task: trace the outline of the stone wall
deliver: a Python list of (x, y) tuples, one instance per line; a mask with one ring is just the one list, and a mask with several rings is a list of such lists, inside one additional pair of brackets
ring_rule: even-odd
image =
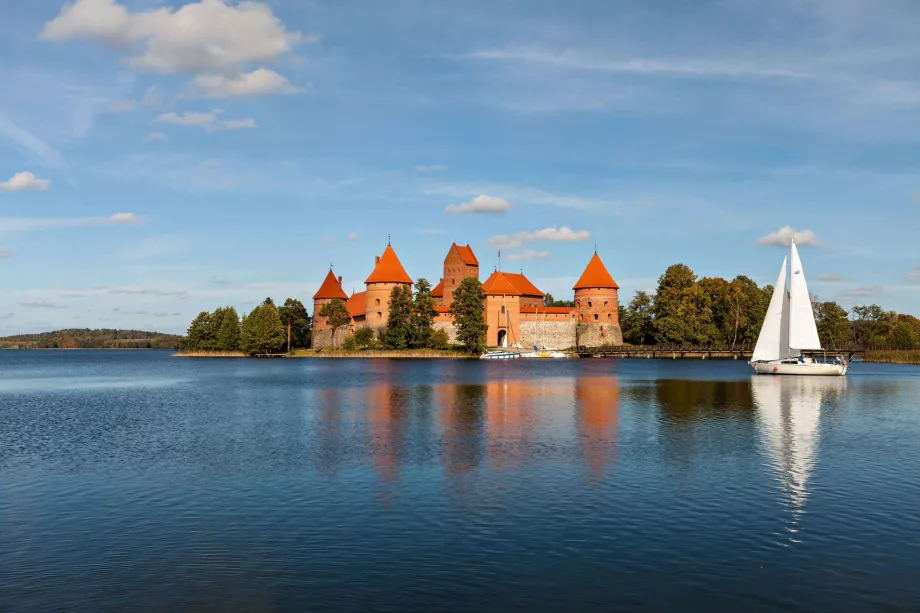
[(577, 324), (573, 319), (561, 322), (555, 321), (540, 322), (536, 321), (522, 321), (520, 325), (521, 345), (526, 350), (532, 349), (534, 345), (546, 347), (552, 349), (567, 349), (575, 346)]
[(579, 346), (596, 347), (607, 345), (621, 345), (623, 341), (622, 333), (619, 324), (589, 324), (580, 324), (577, 329)]
[[(332, 338), (331, 329), (326, 329), (318, 330), (314, 329), (313, 334), (312, 347), (317, 349), (324, 348), (332, 348)], [(335, 340), (335, 347), (341, 347), (347, 337), (352, 332), (348, 326), (343, 326), (336, 331)]]
[(435, 330), (444, 330), (447, 332), (450, 345), (451, 344), (458, 344), (457, 337), (457, 328), (453, 322), (434, 322), (432, 328)]

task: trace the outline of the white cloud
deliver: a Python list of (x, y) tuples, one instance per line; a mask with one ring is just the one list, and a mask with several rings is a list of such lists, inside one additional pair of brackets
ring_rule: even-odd
[(229, 285), (233, 283), (230, 280), (220, 275), (212, 275), (211, 280), (212, 283), (218, 285)]
[(357, 233), (349, 233), (347, 237), (349, 241), (354, 241), (358, 240), (359, 236)]
[(566, 70), (576, 70), (656, 76), (668, 76), (743, 79), (813, 79), (813, 75), (792, 67), (767, 65), (762, 63), (732, 59), (678, 58), (663, 58), (659, 59), (602, 57), (571, 50), (555, 52), (542, 49), (512, 48), (477, 51), (465, 57), (476, 60), (543, 65)]
[(186, 112), (181, 115), (173, 112), (162, 114), (155, 118), (155, 122), (172, 125), (191, 127), (199, 127), (207, 132), (252, 128), (256, 128), (257, 124), (253, 119), (231, 120), (219, 120), (220, 110), (213, 110), (207, 113), (195, 112)]
[(580, 230), (576, 231), (564, 226), (560, 227), (551, 227), (535, 231), (523, 231), (510, 235), (496, 235), (488, 241), (493, 248), (500, 249), (514, 249), (519, 248), (528, 242), (548, 241), (553, 242), (582, 242), (590, 240), (590, 232), (586, 230)]
[(59, 166), (63, 160), (60, 152), (48, 145), (29, 131), (14, 123), (0, 111), (0, 136), (4, 137), (12, 141), (21, 148), (33, 153), (50, 166)]
[(166, 134), (162, 132), (154, 132), (149, 134), (144, 138), (144, 142), (149, 143), (151, 142), (164, 141), (168, 138)]
[(447, 170), (447, 166), (443, 165), (419, 165), (414, 167), (415, 171), (423, 173), (428, 173), (441, 172)]
[(547, 251), (542, 251), (526, 250), (519, 253), (513, 253), (506, 256), (506, 260), (511, 261), (523, 261), (539, 259), (545, 259), (550, 257), (550, 253)]
[(202, 75), (195, 78), (190, 84), (190, 89), (196, 94), (202, 97), (213, 98), (248, 97), (261, 96), (277, 94), (295, 94), (304, 92), (304, 89), (293, 86), (287, 78), (271, 70), (264, 68), (260, 68), (252, 72), (232, 76), (222, 75)]
[(23, 302), (21, 306), (29, 308), (50, 309), (64, 309), (67, 307), (60, 305), (55, 304), (47, 301), (42, 300), (38, 301)]
[(503, 214), (511, 208), (511, 204), (506, 200), (499, 198), (486, 195), (480, 195), (465, 203), (448, 205), (445, 209), (445, 213), (453, 215), (480, 214), (487, 214), (498, 215)]
[(132, 213), (124, 212), (120, 212), (112, 215), (108, 218), (108, 221), (113, 224), (129, 224), (138, 223), (144, 219)]
[(297, 32), (289, 32), (267, 4), (251, 1), (230, 4), (222, 0), (204, 0), (189, 3), (176, 10), (165, 8), (132, 13), (114, 0), (77, 0), (64, 6), (59, 15), (45, 25), (40, 38), (56, 42), (81, 39), (95, 41), (130, 52), (138, 42), (145, 45), (143, 54), (129, 58), (128, 65), (140, 69), (166, 73), (188, 72), (195, 73), (209, 72), (222, 73), (238, 70), (251, 63), (269, 62), (293, 51), (295, 45), (312, 40)]
[(7, 259), (12, 259), (15, 254), (10, 248), (0, 247), (0, 260)]
[(912, 283), (920, 283), (920, 266), (916, 266), (910, 271), (905, 275), (905, 281)]
[(884, 288), (880, 285), (864, 285), (839, 292), (838, 297), (845, 301), (851, 301), (856, 299), (877, 297), (884, 293)]
[(143, 219), (128, 213), (117, 213), (108, 217), (74, 218), (24, 218), (0, 217), (0, 232), (17, 232), (64, 228), (86, 227), (112, 225), (124, 225), (141, 221)]
[(36, 178), (34, 174), (30, 172), (21, 172), (12, 176), (8, 181), (0, 182), (0, 192), (10, 192), (28, 190), (40, 191), (47, 190), (51, 184), (50, 180)]
[(811, 246), (816, 245), (820, 242), (818, 237), (812, 230), (806, 230), (798, 231), (790, 226), (784, 226), (778, 230), (761, 237), (756, 240), (756, 245), (761, 246), (789, 247), (793, 238), (798, 246)]
[(136, 100), (126, 99), (120, 99), (112, 101), (109, 105), (108, 108), (111, 113), (122, 113), (129, 112), (135, 108), (136, 104)]
[(843, 275), (838, 274), (826, 273), (822, 273), (817, 276), (818, 281), (831, 282), (844, 282), (849, 281), (849, 278)]
[(330, 244), (337, 242), (335, 241), (337, 240), (333, 237), (325, 237), (324, 240), (325, 243)]
[(471, 197), (478, 194), (488, 193), (499, 194), (501, 198), (518, 203), (577, 209), (601, 209), (609, 211), (635, 206), (634, 202), (623, 202), (592, 198), (573, 195), (551, 193), (538, 188), (501, 184), (459, 184), (437, 185), (427, 187), (424, 193), (431, 195), (440, 195), (458, 197)]

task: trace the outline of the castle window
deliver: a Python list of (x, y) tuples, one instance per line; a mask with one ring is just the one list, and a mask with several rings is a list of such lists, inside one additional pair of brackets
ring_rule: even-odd
[(590, 308), (592, 307), (592, 303), (590, 300), (588, 303), (588, 307)]
[(374, 302), (376, 302), (376, 306), (380, 306), (380, 300), (379, 298)]
[(608, 320), (611, 319), (612, 319), (612, 314), (608, 313)]
[(456, 285), (456, 280), (454, 279), (452, 279), (452, 285)]
[(608, 305), (608, 301), (604, 301), (604, 307), (607, 307)]
[(594, 316), (594, 320), (598, 320), (598, 314), (595, 313)]
[(377, 315), (378, 319), (382, 318), (382, 314), (381, 312), (377, 312)]
[(501, 313), (504, 314), (505, 312), (505, 308), (504, 304), (501, 308)]

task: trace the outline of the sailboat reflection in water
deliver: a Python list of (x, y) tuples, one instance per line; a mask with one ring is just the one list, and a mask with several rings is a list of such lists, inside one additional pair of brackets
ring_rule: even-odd
[(814, 471), (818, 447), (821, 406), (846, 393), (846, 378), (774, 378), (752, 377), (753, 398), (761, 428), (763, 443), (772, 468), (775, 473), (787, 505), (793, 514), (793, 519), (788, 529), (793, 535), (799, 531), (799, 523), (809, 496), (809, 479)]

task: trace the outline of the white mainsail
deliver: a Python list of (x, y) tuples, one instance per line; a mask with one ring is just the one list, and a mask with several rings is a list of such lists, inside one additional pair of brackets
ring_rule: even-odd
[(752, 357), (753, 361), (770, 361), (788, 357), (789, 352), (788, 335), (788, 295), (786, 291), (786, 273), (787, 263), (785, 257), (781, 269)]
[(821, 350), (821, 346), (815, 321), (810, 295), (808, 291), (803, 268), (793, 239), (791, 250), (791, 270), (789, 316), (789, 334), (788, 345), (795, 350)]

